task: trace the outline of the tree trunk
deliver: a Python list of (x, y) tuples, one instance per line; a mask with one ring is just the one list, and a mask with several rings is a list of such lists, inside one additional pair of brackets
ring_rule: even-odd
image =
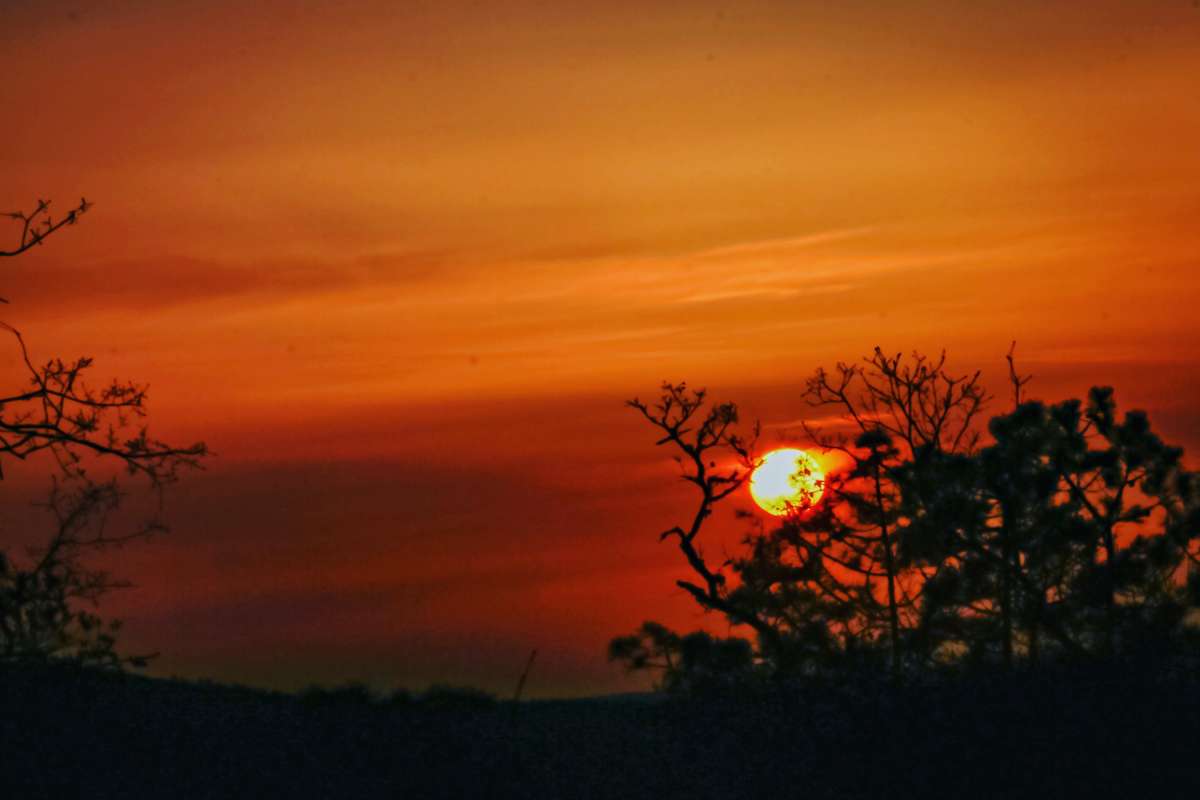
[(1005, 668), (1011, 668), (1013, 661), (1013, 583), (1012, 560), (1015, 549), (1012, 545), (1008, 511), (1002, 504), (1002, 513), (1004, 520), (1001, 527), (1002, 561), (1001, 609), (1002, 625), (1002, 645), (1003, 661)]
[(876, 464), (875, 481), (877, 507), (880, 517), (881, 538), (884, 552), (884, 562), (887, 580), (887, 584), (891, 654), (891, 673), (893, 682), (899, 684), (901, 676), (901, 662), (898, 607), (895, 588), (895, 566), (883, 500), (879, 468)]
[(1040, 587), (1035, 592), (1027, 588), (1027, 592), (1031, 606), (1027, 631), (1028, 641), (1028, 663), (1031, 668), (1036, 668), (1040, 660), (1040, 640), (1042, 623), (1046, 605), (1044, 588)]
[(1115, 637), (1116, 617), (1115, 594), (1115, 577), (1114, 573), (1116, 557), (1116, 547), (1111, 523), (1105, 522), (1104, 543), (1106, 556), (1105, 583), (1105, 640), (1104, 645), (1106, 657), (1112, 657), (1115, 652)]

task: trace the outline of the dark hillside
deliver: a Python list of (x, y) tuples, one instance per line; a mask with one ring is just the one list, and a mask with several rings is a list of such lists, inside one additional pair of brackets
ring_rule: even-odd
[(1049, 674), (948, 679), (903, 691), (814, 689), (755, 699), (552, 701), (461, 710), (357, 701), (307, 703), (288, 695), (231, 687), (76, 671), (4, 671), (0, 723), (1, 779), (15, 797), (354, 797), (794, 797), (956, 796), (1183, 796), (1200, 788), (1193, 758), (1200, 729), (1200, 685), (1192, 668), (1176, 665), (1170, 669), (1135, 667), (1065, 670)]

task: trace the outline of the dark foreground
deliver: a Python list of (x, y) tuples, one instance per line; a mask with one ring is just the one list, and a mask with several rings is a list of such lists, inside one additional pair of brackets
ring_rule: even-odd
[(347, 701), (304, 702), (292, 696), (229, 687), (59, 670), (0, 670), (0, 797), (23, 798), (443, 798), (719, 798), (754, 797), (841, 798), (868, 797), (1184, 797), (1200, 789), (1200, 679), (1191, 666), (1083, 668), (1038, 674), (974, 676), (895, 692), (885, 689), (810, 689), (781, 698), (658, 701), (634, 698), (502, 704), (489, 708), (430, 708)]

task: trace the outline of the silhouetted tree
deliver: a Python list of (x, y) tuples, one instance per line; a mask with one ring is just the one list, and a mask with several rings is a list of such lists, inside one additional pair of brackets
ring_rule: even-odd
[(911, 521), (905, 531), (909, 541), (916, 541), (929, 559), (943, 565), (935, 577), (926, 583), (922, 608), (922, 639), (936, 648), (964, 649), (973, 660), (987, 661), (998, 651), (1002, 663), (1012, 666), (1017, 640), (1023, 633), (1030, 657), (1036, 660), (1043, 630), (1051, 633), (1067, 650), (1078, 651), (1078, 645), (1061, 623), (1058, 605), (1059, 589), (1078, 560), (1079, 527), (1070, 509), (1058, 503), (1054, 467), (1044, 458), (1048, 432), (1044, 408), (1036, 404), (1021, 404), (1011, 413), (994, 417), (987, 426), (993, 442), (971, 458), (934, 461), (904, 470), (905, 512)]
[[(1118, 420), (1113, 390), (1108, 386), (1091, 388), (1086, 404), (1074, 399), (1051, 407), (1048, 412), (1053, 427), (1049, 460), (1055, 469), (1066, 504), (1079, 518), (1081, 531), (1086, 533), (1084, 558), (1068, 586), (1082, 622), (1097, 632), (1089, 637), (1094, 647), (1109, 656), (1121, 648), (1121, 629), (1143, 629), (1148, 625), (1173, 627), (1186, 609), (1174, 587), (1174, 579), (1188, 549), (1175, 541), (1161, 525), (1149, 526), (1155, 514), (1162, 516), (1171, 479), (1181, 468), (1183, 449), (1166, 445), (1152, 430), (1145, 411), (1131, 410)], [(1085, 613), (1089, 608), (1100, 612), (1091, 617)]]
[[(700, 487), (700, 504), (689, 528), (671, 528), (661, 538), (677, 537), (688, 562), (705, 580), (703, 587), (679, 581), (706, 609), (724, 612), (734, 624), (747, 624), (758, 634), (759, 654), (778, 675), (795, 675), (821, 670), (851, 654), (858, 660), (877, 660), (879, 641), (887, 641), (893, 677), (900, 676), (902, 612), (912, 617), (905, 628), (915, 627), (914, 596), (921, 573), (914, 569), (907, 583), (902, 581), (896, 534), (900, 498), (893, 471), (916, 455), (970, 450), (979, 439), (971, 425), (986, 399), (977, 376), (952, 377), (944, 368), (944, 358), (933, 362), (917, 354), (910, 362), (877, 351), (860, 365), (838, 364), (836, 377), (820, 369), (808, 382), (804, 396), (811, 405), (838, 408), (853, 433), (827, 434), (810, 426), (805, 428), (814, 445), (843, 453), (852, 467), (825, 478), (823, 500), (814, 508), (795, 509), (777, 529), (757, 530), (746, 539), (747, 552), (714, 569), (700, 557), (694, 543), (714, 503), (736, 491), (756, 464), (744, 442), (730, 431), (738, 416), (734, 404), (715, 404), (703, 412), (704, 391), (687, 392), (685, 385), (664, 384), (662, 398), (653, 408), (635, 399), (630, 404), (666, 434), (657, 444), (674, 444), (680, 451), (686, 479)], [(707, 450), (730, 450), (736, 469), (712, 475), (718, 462), (706, 457)], [(725, 575), (725, 567), (739, 579), (733, 587)]]
[[(36, 366), (19, 331), (0, 323), (16, 340), (27, 385), (0, 395), (0, 479), (6, 458), (23, 461), (43, 451), (52, 457), (58, 472), (46, 508), (54, 515), (55, 525), (47, 543), (32, 550), (27, 564), (0, 550), (0, 659), (29, 661), (65, 658), (110, 666), (144, 663), (144, 658), (120, 659), (113, 650), (118, 623), (103, 623), (96, 615), (78, 608), (80, 603), (95, 604), (104, 593), (125, 584), (85, 566), (87, 553), (116, 546), (166, 530), (156, 518), (116, 535), (109, 532), (107, 523), (123, 497), (115, 479), (94, 478), (90, 471), (96, 462), (107, 461), (122, 465), (128, 473), (145, 477), (156, 490), (173, 481), (184, 467), (195, 467), (208, 452), (203, 442), (180, 448), (154, 438), (140, 422), (146, 413), (146, 386), (117, 380), (94, 389), (86, 379), (93, 360), (83, 357), (73, 360), (51, 359)], [(73, 225), (92, 205), (84, 201), (57, 222), (50, 216), (48, 201), (39, 200), (34, 212), (8, 214), (23, 226), (18, 246), (0, 253), (10, 257), (29, 250), (66, 225)]]
[(729, 403), (706, 405), (706, 391), (689, 389), (685, 384), (664, 383), (659, 401), (651, 406), (635, 398), (627, 403), (663, 433), (656, 445), (672, 445), (680, 451), (676, 458), (682, 469), (682, 478), (696, 487), (699, 494), (696, 510), (687, 526), (675, 526), (659, 535), (660, 541), (674, 539), (690, 567), (702, 582), (678, 580), (677, 585), (689, 593), (703, 608), (724, 613), (735, 623), (748, 625), (770, 644), (777, 639), (777, 631), (753, 609), (740, 607), (731, 600), (724, 564), (715, 566), (707, 561), (698, 538), (705, 520), (712, 514), (714, 506), (742, 487), (754, 463), (751, 452), (758, 430), (749, 440), (737, 434), (738, 413), (736, 405)]
[(860, 583), (852, 596), (866, 636), (885, 630), (893, 679), (901, 674), (905, 635), (916, 625), (915, 601), (927, 574), (918, 568), (920, 561), (901, 552), (901, 487), (898, 480), (903, 468), (915, 462), (936, 461), (975, 450), (979, 437), (975, 421), (989, 399), (979, 382), (980, 373), (957, 376), (946, 371), (944, 351), (937, 360), (915, 353), (907, 361), (901, 353), (890, 357), (877, 347), (872, 355), (855, 364), (838, 363), (833, 374), (819, 368), (807, 382), (804, 397), (810, 406), (838, 411), (850, 432), (829, 434), (807, 423), (803, 427), (812, 444), (824, 450), (836, 450), (853, 465), (827, 479), (825, 504), (818, 513), (792, 521), (803, 538), (816, 544), (825, 559), (833, 561), (844, 575)]
[(1151, 430), (1145, 412), (1133, 411), (1118, 423), (1111, 388), (1093, 387), (1086, 402), (1070, 400), (1051, 406), (1021, 398), (1025, 379), (1016, 375), (1010, 354), (1010, 375), (1014, 389), (1014, 410), (989, 421), (990, 442), (971, 463), (956, 464), (955, 475), (926, 472), (925, 484), (955, 485), (954, 511), (937, 515), (933, 527), (926, 522), (933, 492), (913, 490), (907, 512), (930, 529), (940, 525), (944, 547), (939, 556), (947, 565), (936, 585), (927, 588), (923, 615), (933, 638), (961, 643), (980, 657), (997, 642), (1004, 664), (1012, 665), (1019, 647), (1030, 662), (1039, 661), (1045, 640), (1070, 657), (1117, 654), (1122, 627), (1131, 643), (1152, 634), (1165, 637), (1182, 622), (1187, 607), (1179, 572), (1194, 539), (1183, 532), (1172, 533), (1173, 503), (1172, 488), (1184, 484), (1180, 449), (1166, 446)]
[[(690, 526), (670, 529), (661, 538), (674, 538), (703, 584), (679, 582), (704, 607), (754, 629), (759, 642), (752, 658), (777, 677), (885, 663), (894, 681), (907, 669), (964, 661), (1037, 662), (1044, 658), (1105, 658), (1173, 641), (1200, 596), (1200, 480), (1182, 468), (1182, 452), (1154, 435), (1145, 412), (1131, 411), (1118, 420), (1111, 388), (1092, 388), (1086, 401), (1070, 400), (1050, 406), (1022, 396), (1029, 378), (1017, 374), (1011, 349), (1008, 356), (1013, 408), (989, 420), (985, 438), (979, 417), (990, 399), (976, 374), (952, 376), (941, 358), (888, 356), (878, 349), (860, 364), (839, 364), (834, 374), (818, 369), (803, 392), (810, 406), (838, 409), (842, 424), (830, 434), (806, 424), (804, 428), (814, 446), (840, 453), (847, 466), (827, 475), (822, 499), (812, 508), (796, 509), (769, 531), (757, 523), (743, 553), (715, 567), (704, 560), (695, 541), (714, 504), (738, 489), (756, 464), (747, 445), (732, 432), (738, 413), (731, 403), (704, 408), (704, 393), (667, 383), (658, 405), (630, 402), (681, 451), (685, 478), (700, 488), (700, 504)], [(667, 675), (679, 673), (686, 637), (649, 623), (632, 636), (614, 640), (609, 655), (636, 668), (659, 668)], [(725, 472), (707, 452), (725, 449), (736, 467)]]

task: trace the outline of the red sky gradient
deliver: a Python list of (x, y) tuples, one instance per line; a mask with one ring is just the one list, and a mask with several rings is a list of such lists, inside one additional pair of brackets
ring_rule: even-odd
[[(1046, 400), (1113, 383), (1123, 406), (1144, 406), (1167, 438), (1200, 452), (1200, 102), (1200, 10), (1193, 2), (825, 2), (663, 3), (108, 2), (0, 10), (1, 207), (49, 196), (64, 207), (83, 194), (97, 204), (80, 225), (3, 266), (4, 320), (21, 329), (36, 356), (93, 354), (97, 375), (150, 381), (152, 423), (165, 438), (206, 441), (218, 455), (169, 495), (170, 537), (122, 553), (118, 569), (139, 585), (105, 607), (127, 619), (126, 648), (163, 652), (151, 671), (284, 687), (355, 679), (420, 687), (436, 679), (510, 692), (531, 647), (541, 652), (527, 688), (536, 696), (598, 693), (643, 685), (604, 661), (606, 640), (652, 617), (685, 628), (705, 621), (673, 583), (686, 565), (656, 534), (689, 514), (688, 492), (649, 428), (621, 403), (671, 378), (707, 386), (763, 421), (771, 446), (808, 412), (797, 394), (813, 367), (884, 349), (948, 349), (958, 369), (984, 368), (999, 389), (1010, 339)], [(6, 464), (4, 531), (24, 525), (38, 467)], [(713, 551), (737, 545), (739, 526), (728, 509), (713, 526)], [(14, 349), (0, 357), (8, 381), (21, 379)]]

